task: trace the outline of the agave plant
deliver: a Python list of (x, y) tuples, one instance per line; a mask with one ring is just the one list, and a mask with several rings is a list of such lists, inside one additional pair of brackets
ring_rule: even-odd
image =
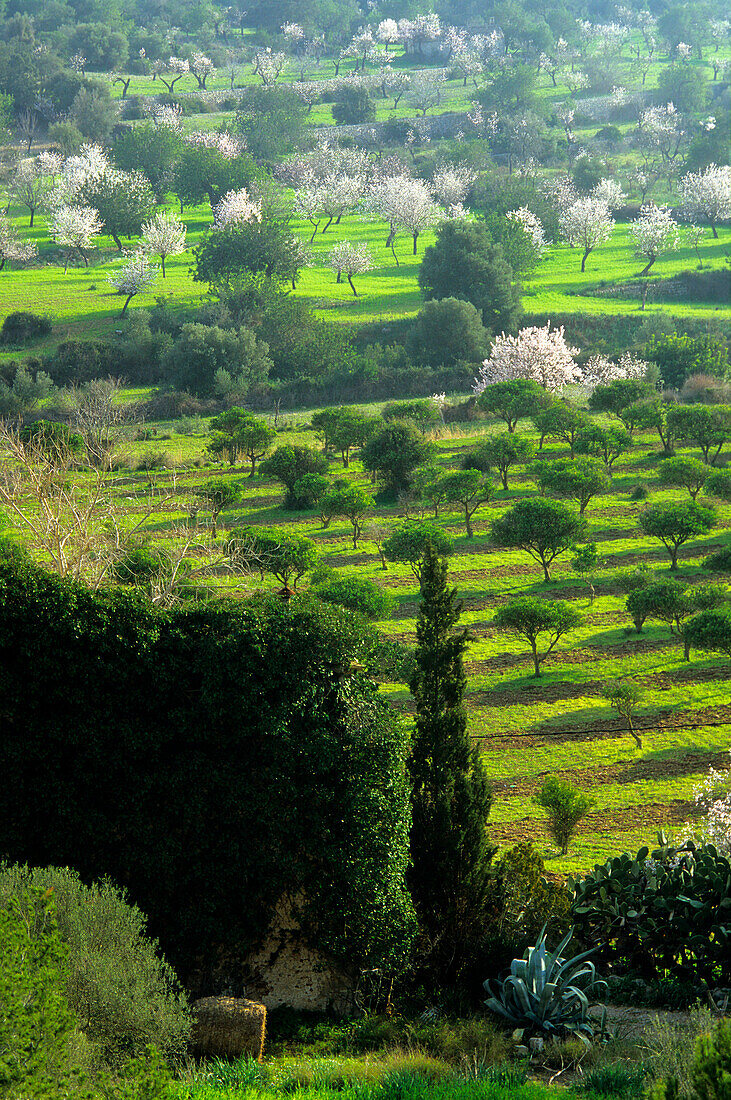
[(588, 1015), (589, 995), (598, 993), (607, 983), (597, 979), (594, 964), (585, 960), (594, 952), (588, 951), (571, 958), (564, 958), (563, 953), (572, 938), (573, 929), (563, 938), (554, 952), (550, 953), (547, 947), (544, 926), (537, 944), (527, 949), (523, 959), (513, 959), (509, 976), (497, 984), (497, 989), (494, 995), (489, 980), (484, 983), (485, 990), (491, 994), (485, 1004), (491, 1010), (511, 1022), (514, 1026), (541, 1032), (548, 1036), (570, 1033), (588, 1042), (593, 1034), (593, 1026)]

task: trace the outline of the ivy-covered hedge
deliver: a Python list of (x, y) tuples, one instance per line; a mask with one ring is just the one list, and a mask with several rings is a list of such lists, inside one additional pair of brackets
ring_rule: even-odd
[(342, 611), (314, 601), (253, 601), (160, 613), (125, 593), (96, 593), (49, 575), (16, 553), (0, 554), (0, 768), (4, 789), (0, 829), (0, 858), (38, 865), (56, 864), (74, 866), (86, 881), (109, 874), (150, 917), (150, 929), (183, 977), (214, 955), (237, 955), (258, 942), (282, 893), (307, 898), (302, 916), (315, 943), (352, 968), (399, 964), (409, 947), (414, 918), (403, 880), (408, 852), (408, 792), (404, 769), (405, 735), (366, 677), (349, 668), (370, 646), (367, 628), (353, 625)]

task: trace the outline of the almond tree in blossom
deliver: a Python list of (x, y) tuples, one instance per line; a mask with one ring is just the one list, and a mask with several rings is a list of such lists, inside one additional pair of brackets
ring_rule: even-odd
[(611, 237), (615, 222), (605, 201), (592, 196), (577, 198), (572, 204), (559, 215), (559, 221), (563, 237), (571, 247), (580, 247), (583, 251), (581, 266), (582, 274), (585, 270), (586, 260), (593, 250)]
[(74, 252), (78, 252), (87, 268), (89, 263), (87, 253), (95, 237), (101, 233), (103, 225), (96, 210), (87, 206), (60, 206), (52, 215), (49, 225), (49, 234), (56, 243), (66, 250), (64, 273), (66, 273), (69, 261)]
[[(167, 89), (169, 93), (172, 93), (175, 84), (185, 75), (190, 71), (190, 65), (187, 60), (171, 56), (166, 63), (163, 70), (159, 72), (160, 79)], [(163, 72), (167, 72), (169, 76), (163, 76)]]
[(34, 257), (37, 253), (36, 245), (32, 242), (26, 243), (22, 242), (15, 230), (4, 215), (0, 215), (0, 271), (3, 270), (7, 261), (26, 262)]
[(698, 172), (687, 173), (680, 181), (679, 187), (682, 215), (685, 220), (693, 222), (700, 220), (708, 220), (714, 237), (718, 238), (717, 223), (731, 218), (731, 167), (712, 164)]
[(417, 254), (417, 241), (420, 233), (436, 224), (441, 216), (441, 212), (428, 187), (423, 181), (401, 176), (399, 177), (387, 177), (378, 182), (372, 190), (369, 202), (371, 210), (389, 223), (389, 232), (386, 244), (391, 249), (398, 266), (398, 261), (394, 248), (394, 243), (397, 232), (401, 229), (409, 232), (413, 239), (413, 255)]
[(167, 257), (181, 254), (185, 251), (186, 239), (186, 227), (178, 215), (170, 211), (159, 211), (147, 222), (142, 227), (141, 242), (142, 250), (149, 255), (159, 255), (161, 260), (162, 278), (166, 278), (165, 262)]
[(354, 245), (346, 241), (339, 241), (331, 250), (328, 255), (328, 266), (337, 273), (337, 282), (340, 282), (342, 274), (346, 276), (354, 295), (357, 296), (357, 292), (352, 280), (354, 275), (362, 274), (373, 269), (374, 265), (372, 256), (366, 243)]
[(640, 275), (647, 275), (659, 256), (665, 252), (677, 250), (679, 246), (679, 237), (677, 224), (666, 206), (658, 206), (652, 203), (641, 206), (639, 217), (630, 225), (630, 232), (636, 244), (636, 254), (648, 261)]
[(262, 206), (260, 201), (253, 199), (246, 188), (242, 188), (236, 191), (229, 191), (221, 198), (214, 208), (213, 227), (219, 229), (227, 225), (244, 222), (261, 221), (262, 217)]
[(548, 390), (559, 391), (566, 385), (579, 380), (581, 373), (574, 360), (580, 350), (566, 344), (563, 327), (551, 330), (550, 321), (543, 327), (532, 326), (521, 329), (516, 336), (501, 334), (495, 338), (490, 357), (483, 362), (473, 388), (474, 394), (479, 395), (492, 383), (521, 379), (528, 379), (536, 382)]
[(158, 268), (151, 264), (149, 258), (145, 253), (140, 251), (129, 256), (120, 271), (109, 277), (108, 282), (121, 294), (125, 294), (125, 301), (120, 316), (124, 315), (132, 298), (142, 292), (149, 290), (154, 284), (157, 278)]
[(217, 70), (211, 59), (201, 52), (194, 52), (190, 61), (190, 70), (196, 78), (199, 89), (205, 90), (207, 78), (214, 76)]

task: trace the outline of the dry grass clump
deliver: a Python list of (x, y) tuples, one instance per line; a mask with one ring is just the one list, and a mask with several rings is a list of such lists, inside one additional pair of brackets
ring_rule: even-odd
[(224, 996), (202, 998), (192, 1006), (193, 1016), (192, 1045), (197, 1054), (237, 1058), (247, 1054), (259, 1062), (262, 1056), (266, 1026), (266, 1009), (263, 1005), (247, 1000)]

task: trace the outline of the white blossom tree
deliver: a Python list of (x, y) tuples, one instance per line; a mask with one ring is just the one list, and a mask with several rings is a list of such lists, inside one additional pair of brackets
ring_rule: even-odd
[(585, 272), (586, 260), (592, 251), (611, 237), (615, 223), (607, 204), (601, 199), (590, 196), (577, 199), (558, 216), (563, 237), (571, 247), (580, 247), (583, 252), (580, 271)]
[(9, 189), (11, 198), (20, 205), (25, 207), (29, 210), (30, 216), (29, 226), (33, 227), (35, 214), (38, 209), (46, 200), (52, 189), (52, 184), (44, 171), (44, 167), (36, 157), (21, 159), (10, 182)]
[(377, 40), (389, 48), (398, 42), (400, 38), (398, 24), (394, 19), (388, 18), (380, 21), (376, 33)]
[(269, 47), (256, 52), (253, 62), (253, 72), (260, 77), (264, 87), (271, 87), (275, 85), (281, 74), (286, 64), (286, 54), (280, 51), (274, 51)]
[(461, 206), (477, 176), (477, 172), (467, 166), (458, 166), (445, 164), (438, 166), (432, 180), (432, 189), (436, 198), (446, 209), (449, 217), (454, 209)]
[(543, 225), (539, 218), (527, 207), (520, 207), (507, 213), (505, 218), (520, 225), (532, 244), (535, 254), (538, 259), (542, 258), (547, 252), (549, 243), (546, 237)]
[(389, 232), (386, 244), (391, 250), (398, 263), (394, 248), (395, 237), (399, 229), (407, 231), (413, 236), (413, 254), (416, 255), (418, 237), (423, 231), (437, 223), (442, 212), (434, 200), (428, 186), (422, 181), (403, 176), (382, 178), (373, 188), (369, 202), (371, 210), (389, 223)]
[(262, 206), (260, 201), (253, 199), (245, 187), (235, 191), (230, 191), (225, 194), (216, 205), (213, 212), (213, 225), (216, 230), (228, 225), (255, 221), (260, 222), (262, 218)]
[(190, 70), (196, 78), (199, 89), (205, 90), (207, 78), (215, 76), (216, 71), (216, 67), (210, 58), (200, 51), (193, 52), (190, 62)]
[(592, 390), (597, 386), (606, 385), (619, 380), (643, 380), (646, 376), (648, 365), (646, 361), (639, 359), (630, 352), (626, 352), (615, 362), (600, 354), (590, 357), (581, 369), (581, 383)]
[(165, 261), (168, 257), (182, 254), (185, 250), (186, 240), (186, 227), (176, 212), (168, 211), (158, 211), (151, 219), (142, 225), (141, 245), (142, 249), (146, 254), (160, 256), (161, 262), (162, 278), (166, 277)]
[(87, 253), (95, 237), (101, 233), (103, 225), (96, 210), (88, 206), (59, 206), (52, 214), (49, 225), (49, 234), (55, 243), (66, 250), (64, 272), (66, 273), (71, 256), (77, 251), (87, 268), (89, 262)]
[(367, 244), (363, 243), (354, 245), (347, 241), (339, 241), (330, 251), (328, 255), (328, 265), (337, 275), (337, 282), (341, 282), (341, 276), (345, 275), (354, 295), (357, 296), (357, 291), (353, 283), (353, 276), (365, 273), (374, 267), (373, 259)]
[(566, 344), (563, 327), (551, 330), (550, 321), (543, 327), (532, 326), (521, 329), (517, 336), (502, 334), (495, 338), (489, 359), (484, 360), (472, 389), (477, 396), (489, 385), (498, 382), (519, 379), (533, 380), (549, 390), (557, 391), (580, 378), (580, 371), (575, 362), (579, 350)]
[(130, 302), (134, 296), (150, 289), (156, 281), (159, 269), (151, 263), (147, 254), (139, 250), (128, 257), (120, 270), (109, 277), (108, 281), (119, 294), (125, 295), (125, 301), (121, 313), (123, 317)]
[(641, 206), (639, 217), (630, 225), (630, 232), (635, 242), (637, 255), (648, 260), (644, 269), (640, 272), (641, 277), (647, 275), (659, 256), (665, 252), (677, 250), (679, 243), (678, 227), (667, 206), (658, 206), (652, 203)]
[(421, 117), (425, 117), (428, 110), (440, 105), (444, 82), (444, 71), (425, 71), (419, 70), (412, 74), (407, 100), (417, 111), (421, 113)]
[(0, 215), (0, 271), (3, 270), (7, 261), (26, 262), (34, 257), (37, 253), (36, 245), (32, 242), (25, 243), (21, 241), (13, 226), (4, 215)]
[[(190, 71), (190, 64), (186, 59), (185, 60), (171, 55), (159, 73), (160, 79), (167, 89), (169, 93), (172, 93), (174, 87), (177, 82)], [(163, 73), (169, 74), (165, 77)]]
[(592, 197), (604, 202), (610, 211), (615, 211), (621, 207), (626, 200), (626, 196), (621, 186), (617, 181), (610, 178), (604, 178), (592, 189), (591, 193)]
[(679, 187), (682, 215), (685, 220), (693, 222), (704, 219), (709, 222), (714, 238), (718, 238), (717, 223), (731, 218), (731, 167), (712, 164), (698, 172), (687, 173), (680, 181)]

